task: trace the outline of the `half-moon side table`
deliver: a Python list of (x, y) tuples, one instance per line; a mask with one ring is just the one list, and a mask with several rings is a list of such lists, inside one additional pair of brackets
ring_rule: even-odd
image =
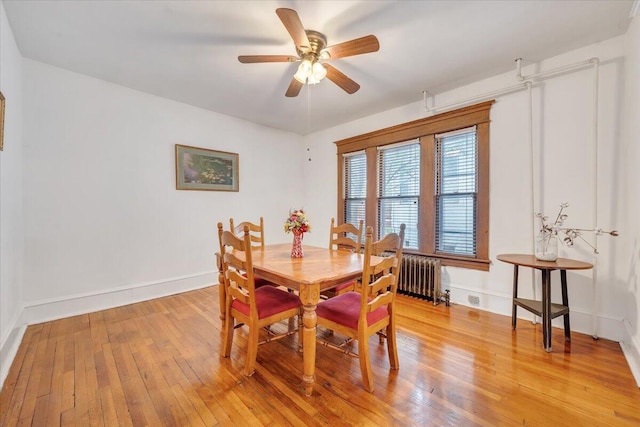
[[(565, 258), (559, 258), (555, 261), (540, 261), (532, 255), (524, 254), (502, 254), (497, 256), (498, 260), (514, 265), (513, 285), (512, 328), (516, 330), (516, 311), (519, 306), (535, 314), (542, 317), (543, 337), (543, 346), (546, 352), (552, 352), (551, 337), (551, 319), (560, 316), (564, 316), (565, 339), (570, 341), (569, 305), (568, 300), (566, 270), (587, 270), (593, 268), (593, 264)], [(520, 265), (540, 270), (542, 274), (542, 301), (518, 298), (518, 271)], [(552, 270), (560, 270), (562, 294), (562, 304), (551, 304), (551, 282), (550, 278)]]

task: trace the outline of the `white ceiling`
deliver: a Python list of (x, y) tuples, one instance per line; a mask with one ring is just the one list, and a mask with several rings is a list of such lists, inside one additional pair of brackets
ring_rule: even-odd
[[(5, 9), (19, 48), (25, 57), (163, 97), (303, 135), (420, 100), (424, 89), (434, 94), (477, 80), (514, 69), (514, 60), (522, 56), (524, 65), (625, 33), (633, 0), (545, 1), (173, 1), (47, 1), (4, 0)], [(296, 55), (293, 42), (275, 12), (279, 6), (296, 10), (306, 28), (323, 32), (331, 45), (371, 34), (376, 35), (381, 45), (378, 52), (334, 60), (330, 63), (361, 85), (360, 90), (351, 96), (326, 79), (317, 85), (304, 87), (297, 98), (286, 98), (284, 94), (297, 67), (296, 63), (240, 64), (237, 55)]]

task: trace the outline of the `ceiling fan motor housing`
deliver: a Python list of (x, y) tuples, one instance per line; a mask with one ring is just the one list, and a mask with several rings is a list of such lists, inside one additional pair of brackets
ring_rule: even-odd
[(311, 30), (305, 30), (310, 45), (309, 47), (310, 51), (306, 52), (296, 47), (296, 51), (301, 58), (303, 58), (308, 55), (313, 55), (316, 59), (320, 57), (321, 52), (327, 45), (327, 39), (325, 35), (317, 31)]

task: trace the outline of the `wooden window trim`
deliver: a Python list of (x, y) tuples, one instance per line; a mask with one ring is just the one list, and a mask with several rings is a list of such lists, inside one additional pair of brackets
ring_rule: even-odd
[[(414, 139), (420, 139), (422, 164), (420, 207), (420, 250), (405, 252), (440, 258), (444, 265), (488, 271), (490, 266), (489, 251), (489, 134), (490, 110), (494, 100), (485, 102), (406, 123), (341, 140), (335, 142), (338, 156), (338, 218), (344, 218), (344, 199), (343, 154), (365, 149), (367, 158), (367, 192), (366, 223), (377, 230), (377, 175), (376, 158), (377, 147)], [(477, 257), (465, 257), (439, 254), (435, 254), (435, 218), (433, 193), (434, 189), (433, 153), (436, 134), (443, 133), (476, 125), (477, 131), (478, 155), (478, 206), (476, 247)]]
[(486, 102), (417, 120), (337, 141), (335, 143), (338, 149), (338, 154), (347, 153), (385, 145), (420, 138), (424, 136), (442, 133), (490, 122), (489, 116), (491, 105), (496, 101), (492, 100)]

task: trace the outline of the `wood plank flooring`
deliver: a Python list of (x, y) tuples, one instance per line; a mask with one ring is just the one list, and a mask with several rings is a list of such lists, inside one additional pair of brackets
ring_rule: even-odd
[[(511, 318), (460, 306), (437, 305), (403, 296), (398, 297), (398, 341), (401, 369), (391, 372), (385, 345), (380, 345), (375, 337), (369, 340), (376, 391), (372, 395), (363, 390), (357, 359), (318, 345), (316, 386), (312, 398), (304, 397), (302, 381), (302, 359), (296, 335), (259, 347), (257, 372), (251, 377), (242, 376), (247, 330), (237, 329), (231, 358), (221, 358), (221, 324), (218, 307), (218, 287), (214, 286), (182, 294), (28, 327), (0, 395), (0, 426), (227, 426), (231, 425), (274, 426), (389, 426), (498, 426), (626, 426), (640, 426), (640, 393), (617, 343), (572, 332), (572, 341), (565, 344), (561, 329), (553, 329), (553, 353), (543, 352), (541, 326), (519, 319), (517, 332), (511, 330)], [(273, 327), (285, 329), (288, 325), (283, 323)]]

